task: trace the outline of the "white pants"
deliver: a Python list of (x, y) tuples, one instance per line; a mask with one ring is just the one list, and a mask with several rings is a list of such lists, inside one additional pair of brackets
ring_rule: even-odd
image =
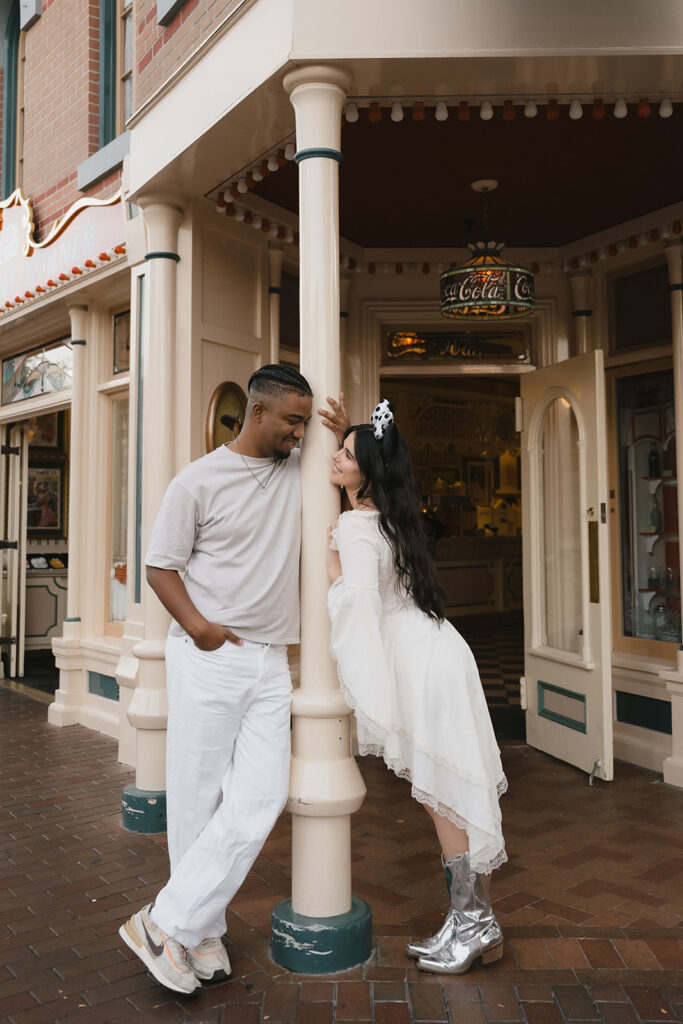
[(198, 945), (204, 938), (220, 936), (225, 932), (225, 910), (250, 869), (285, 804), (289, 783), (291, 682), (285, 646), (258, 644), (244, 640), (241, 647), (227, 642), (215, 652), (201, 652), (189, 637), (168, 637), (166, 649), (168, 701), (167, 760), (167, 810), (171, 877), (158, 896), (150, 916), (155, 925), (187, 947)]

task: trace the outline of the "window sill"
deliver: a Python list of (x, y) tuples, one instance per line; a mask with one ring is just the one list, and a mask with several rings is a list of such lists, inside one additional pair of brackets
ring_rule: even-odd
[(80, 191), (84, 191), (116, 169), (122, 164), (125, 156), (129, 153), (130, 145), (130, 131), (124, 131), (123, 133), (101, 148), (78, 167), (77, 172), (77, 186)]
[(157, 0), (157, 23), (165, 27), (169, 25), (172, 20), (188, 0)]

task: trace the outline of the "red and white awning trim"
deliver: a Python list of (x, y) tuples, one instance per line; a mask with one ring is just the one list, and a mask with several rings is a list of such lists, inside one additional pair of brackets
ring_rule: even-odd
[[(577, 271), (625, 252), (680, 236), (682, 232), (682, 221), (677, 219), (656, 227), (620, 238), (613, 242), (590, 249), (585, 252), (561, 260), (547, 261), (532, 261), (530, 265), (534, 274)], [(218, 213), (262, 231), (269, 240), (295, 246), (299, 246), (299, 234), (291, 226), (282, 224), (249, 207), (219, 197), (216, 207)], [(452, 267), (456, 263), (429, 260), (409, 261), (362, 260), (357, 256), (344, 251), (342, 242), (340, 265), (343, 270), (373, 274), (380, 272), (387, 274), (419, 273), (428, 274), (433, 271), (438, 274)]]
[(126, 246), (124, 242), (97, 254), (86, 258), (80, 263), (69, 268), (58, 271), (44, 281), (39, 283), (32, 289), (28, 289), (21, 295), (0, 299), (0, 316), (20, 307), (27, 307), (34, 301), (65, 286), (72, 281), (85, 276), (102, 267), (110, 266), (126, 257)]
[(285, 145), (262, 155), (253, 166), (247, 167), (229, 179), (219, 189), (217, 204), (220, 209), (225, 209), (226, 205), (232, 204), (239, 201), (255, 185), (293, 161), (295, 156), (296, 148), (293, 141), (287, 141)]
[(585, 116), (598, 120), (605, 118), (609, 113), (617, 119), (622, 119), (634, 113), (638, 118), (645, 119), (656, 113), (661, 118), (670, 118), (674, 112), (673, 102), (680, 102), (680, 97), (664, 96), (651, 97), (615, 95), (609, 98), (580, 94), (567, 94), (554, 97), (537, 98), (490, 96), (475, 96), (464, 98), (449, 96), (423, 98), (403, 97), (357, 97), (347, 100), (344, 112), (344, 123), (353, 124), (359, 121), (361, 110), (367, 110), (367, 120), (371, 123), (380, 123), (384, 118), (398, 124), (406, 118), (419, 122), (431, 117), (442, 123), (452, 116), (463, 123), (478, 115), (481, 120), (488, 121), (498, 116), (509, 122), (519, 116), (531, 119), (540, 115), (551, 121), (566, 117), (575, 122)]

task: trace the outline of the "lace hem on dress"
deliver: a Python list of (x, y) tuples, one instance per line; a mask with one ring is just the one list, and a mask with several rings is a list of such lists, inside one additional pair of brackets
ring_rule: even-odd
[[(448, 819), (471, 836), (473, 829), (473, 825), (451, 808), (441, 802), (434, 796), (415, 785), (409, 768), (401, 759), (386, 757), (384, 745), (378, 738), (378, 743), (363, 743), (359, 741), (359, 751), (361, 755), (382, 757), (387, 767), (399, 777), (411, 782), (411, 795), (420, 803), (427, 804), (439, 815)], [(364, 714), (342, 678), (337, 665), (341, 691), (345, 701), (353, 711), (359, 724), (367, 733), (376, 735), (382, 730)], [(473, 873), (489, 874), (508, 860), (504, 845), (497, 853), (487, 859), (470, 860)], [(507, 780), (504, 775), (496, 784), (498, 798), (507, 791), (508, 785)], [(439, 759), (431, 755), (438, 764)]]

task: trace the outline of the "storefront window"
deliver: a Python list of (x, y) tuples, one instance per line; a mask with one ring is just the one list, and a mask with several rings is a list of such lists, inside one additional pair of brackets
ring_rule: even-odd
[(113, 320), (113, 370), (114, 374), (130, 371), (130, 310), (114, 315)]
[(566, 399), (559, 398), (554, 400), (545, 413), (540, 454), (542, 479), (542, 512), (545, 578), (543, 643), (560, 650), (577, 653), (581, 650), (582, 618), (581, 581), (581, 521), (579, 499), (580, 468), (578, 427), (572, 407)]
[(619, 436), (619, 472), (621, 575), (623, 630), (625, 636), (681, 643), (679, 560), (673, 373), (669, 370), (618, 380), (617, 385), (617, 409)]
[(127, 529), (128, 507), (128, 445), (129, 403), (128, 396), (112, 399), (111, 438), (111, 482), (110, 529), (110, 565), (109, 620), (116, 623), (125, 621), (126, 615), (127, 580)]

